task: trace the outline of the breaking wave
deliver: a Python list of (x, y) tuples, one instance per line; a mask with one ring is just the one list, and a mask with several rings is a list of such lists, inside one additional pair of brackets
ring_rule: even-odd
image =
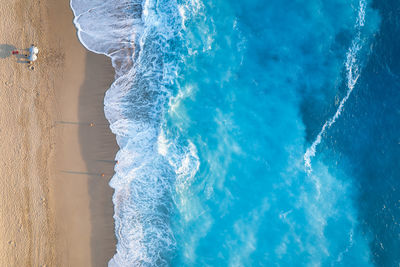
[[(348, 1), (309, 1), (271, 0), (267, 6), (264, 1), (252, 0), (248, 2), (181, 0), (70, 0), (80, 41), (89, 50), (110, 57), (116, 72), (115, 81), (105, 95), (104, 104), (105, 113), (120, 149), (116, 156), (115, 174), (109, 184), (115, 191), (113, 198), (117, 251), (108, 266), (194, 266), (248, 266), (281, 264), (289, 265), (369, 264), (368, 240), (357, 231), (357, 213), (352, 204), (352, 184), (340, 170), (332, 170), (329, 164), (312, 162), (322, 138), (339, 117), (359, 78), (364, 61), (364, 48), (370, 30), (365, 32), (367, 0), (350, 1), (358, 4), (354, 29), (349, 30), (354, 24), (354, 13)], [(305, 91), (316, 93), (339, 76), (343, 60), (345, 67), (346, 93), (332, 117), (325, 123), (310, 147), (305, 149), (305, 126), (301, 120), (299, 103)], [(336, 42), (331, 37), (347, 33), (351, 38), (344, 48), (335, 48)], [(338, 23), (331, 10), (343, 13)]]
[[(170, 86), (174, 83), (177, 73), (177, 60), (179, 56), (180, 32), (184, 25), (182, 7), (174, 0), (153, 1), (125, 0), (118, 1), (72, 0), (71, 4), (75, 17), (74, 22), (78, 30), (78, 37), (88, 50), (111, 57), (116, 73), (115, 81), (105, 95), (104, 106), (106, 116), (110, 123), (110, 128), (115, 135), (120, 149), (116, 156), (115, 174), (109, 184), (115, 191), (113, 198), (115, 209), (115, 231), (118, 242), (116, 255), (109, 261), (109, 266), (166, 266), (171, 259), (176, 245), (170, 226), (170, 217), (173, 205), (172, 192), (177, 171), (180, 177), (192, 171), (165, 157), (162, 152), (162, 145), (159, 141), (162, 136), (161, 125), (163, 115), (166, 109), (171, 92)], [(178, 162), (194, 151), (183, 147), (176, 157)]]

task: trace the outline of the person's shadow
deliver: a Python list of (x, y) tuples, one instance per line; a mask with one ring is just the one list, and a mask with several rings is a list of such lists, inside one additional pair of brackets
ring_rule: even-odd
[(17, 48), (11, 45), (5, 44), (0, 44), (0, 58), (6, 58), (10, 56), (11, 56), (13, 50), (17, 50), (15, 49)]
[[(17, 60), (17, 63), (29, 63), (28, 56), (28, 49), (17, 49), (15, 46), (7, 44), (0, 44), (0, 59), (3, 59), (11, 56), (12, 55), (12, 51), (17, 50), (19, 50), (19, 53), (12, 56), (15, 56)], [(21, 51), (27, 51), (22, 53), (21, 55)]]

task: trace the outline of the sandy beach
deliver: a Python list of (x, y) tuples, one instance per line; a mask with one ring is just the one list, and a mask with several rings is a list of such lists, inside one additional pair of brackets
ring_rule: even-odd
[[(68, 0), (29, 1), (25, 0), (3, 0), (0, 4), (0, 106), (0, 134), (1, 142), (0, 169), (2, 174), (0, 181), (0, 266), (105, 266), (115, 252), (115, 243), (113, 219), (112, 190), (107, 184), (113, 173), (114, 158), (117, 148), (114, 137), (110, 131), (103, 112), (103, 101), (104, 93), (112, 82), (114, 73), (108, 58), (88, 52), (78, 41), (73, 23), (73, 15)], [(41, 49), (33, 71), (29, 70), (22, 55), (12, 55), (10, 51), (28, 48), (33, 42)]]

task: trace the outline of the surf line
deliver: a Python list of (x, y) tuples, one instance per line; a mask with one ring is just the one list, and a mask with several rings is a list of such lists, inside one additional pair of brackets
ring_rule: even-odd
[(304, 159), (304, 166), (307, 173), (309, 176), (312, 172), (312, 168), (311, 159), (315, 156), (317, 147), (321, 142), (322, 138), (326, 131), (328, 129), (334, 124), (339, 117), (343, 110), (344, 106), (346, 102), (350, 96), (355, 86), (360, 75), (361, 71), (358, 64), (357, 65), (358, 59), (357, 61), (358, 54), (362, 47), (361, 31), (364, 26), (365, 20), (366, 0), (359, 0), (358, 15), (355, 27), (357, 31), (356, 37), (353, 39), (352, 44), (346, 54), (346, 58), (345, 65), (346, 68), (347, 92), (341, 101), (334, 115), (328, 120), (324, 124), (313, 143), (311, 145), (306, 151), (303, 157)]

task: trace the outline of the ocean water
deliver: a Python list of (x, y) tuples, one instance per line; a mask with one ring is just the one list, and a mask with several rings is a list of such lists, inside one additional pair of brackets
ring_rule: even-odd
[(400, 266), (400, 174), (398, 168), (400, 160), (399, 132), (400, 106), (399, 84), (400, 2), (388, 0), (269, 0), (228, 1), (224, 0), (70, 0), (80, 41), (91, 51), (109, 56), (116, 71), (116, 80), (106, 94), (104, 101), (105, 112), (120, 148), (116, 156), (115, 174), (109, 185), (115, 189), (114, 197), (117, 252), (109, 262), (110, 266)]

